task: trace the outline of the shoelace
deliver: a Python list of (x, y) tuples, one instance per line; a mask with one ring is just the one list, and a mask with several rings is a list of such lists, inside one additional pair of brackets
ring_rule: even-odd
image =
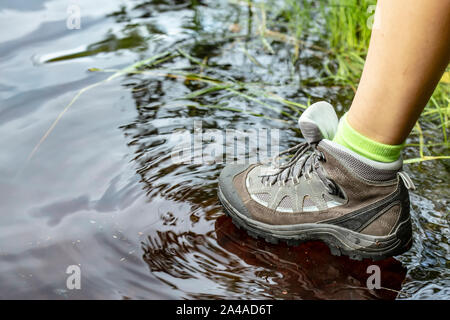
[[(318, 176), (329, 194), (337, 194), (338, 190), (334, 182), (327, 178), (321, 165), (321, 163), (326, 161), (324, 154), (316, 148), (318, 144), (311, 144), (304, 142), (293, 147), (281, 152), (273, 158), (272, 165), (276, 164), (281, 156), (285, 154), (295, 152), (291, 159), (286, 163), (273, 168), (278, 172), (265, 175), (261, 175), (262, 183), (266, 185), (273, 185), (277, 183), (284, 185), (291, 179), (294, 183), (298, 183), (301, 176), (304, 175), (306, 179), (310, 179), (313, 172), (317, 173)], [(305, 155), (308, 151), (312, 151), (309, 155)]]

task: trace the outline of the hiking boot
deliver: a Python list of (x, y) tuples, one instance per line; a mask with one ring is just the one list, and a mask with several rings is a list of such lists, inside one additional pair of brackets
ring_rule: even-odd
[[(220, 174), (218, 196), (235, 225), (244, 228), (252, 237), (261, 237), (273, 244), (281, 240), (294, 245), (307, 240), (321, 240), (327, 244), (334, 255), (345, 255), (358, 260), (369, 258), (376, 260), (400, 254), (408, 250), (412, 243), (409, 194), (408, 189), (413, 189), (414, 185), (406, 173), (402, 171), (402, 158), (392, 163), (383, 163), (368, 159), (332, 141), (338, 125), (338, 119), (332, 106), (325, 102), (319, 102), (309, 107), (299, 119), (299, 126), (306, 141), (281, 153), (271, 164), (227, 165)], [(277, 160), (285, 154), (291, 154), (291, 158), (279, 165)]]

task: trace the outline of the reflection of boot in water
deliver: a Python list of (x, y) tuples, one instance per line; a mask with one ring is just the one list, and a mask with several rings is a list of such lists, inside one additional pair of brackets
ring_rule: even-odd
[[(406, 275), (406, 268), (398, 261), (392, 258), (378, 261), (372, 261), (368, 259), (361, 261), (355, 261), (343, 256), (339, 257), (331, 255), (329, 248), (323, 243), (318, 241), (307, 242), (295, 247), (284, 244), (276, 245), (269, 244), (263, 240), (256, 240), (248, 235), (245, 231), (236, 228), (229, 217), (224, 216), (217, 218), (215, 226), (217, 237), (217, 242), (226, 250), (237, 255), (247, 263), (256, 267), (255, 272), (267, 277), (268, 284), (273, 283), (269, 292), (274, 298), (295, 299), (395, 299), (403, 281)], [(381, 289), (375, 290), (368, 290), (366, 281), (374, 272), (366, 273), (369, 265), (375, 265), (380, 267)]]

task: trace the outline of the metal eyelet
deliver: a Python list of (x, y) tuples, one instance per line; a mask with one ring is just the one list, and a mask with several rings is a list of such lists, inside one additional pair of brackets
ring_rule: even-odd
[(321, 154), (321, 160), (324, 162), (328, 161), (327, 160), (325, 155), (322, 151)]

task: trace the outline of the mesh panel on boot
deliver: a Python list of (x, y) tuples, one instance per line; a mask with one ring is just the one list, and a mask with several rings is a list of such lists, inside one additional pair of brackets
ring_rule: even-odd
[(291, 197), (287, 196), (285, 196), (280, 202), (278, 206), (278, 208), (283, 209), (293, 209), (293, 203)]
[(268, 193), (256, 193), (254, 196), (260, 200), (266, 203), (268, 203), (270, 200), (270, 194)]
[(306, 195), (303, 199), (303, 208), (308, 207), (316, 206), (316, 205), (310, 198), (310, 196)]
[(397, 169), (388, 170), (380, 169), (374, 167), (358, 159), (351, 154), (344, 151), (335, 146), (331, 143), (327, 141), (322, 141), (319, 146), (332, 155), (340, 162), (346, 167), (350, 170), (354, 172), (361, 177), (368, 180), (377, 181), (385, 181), (395, 179), (397, 173), (401, 168), (401, 166)]

